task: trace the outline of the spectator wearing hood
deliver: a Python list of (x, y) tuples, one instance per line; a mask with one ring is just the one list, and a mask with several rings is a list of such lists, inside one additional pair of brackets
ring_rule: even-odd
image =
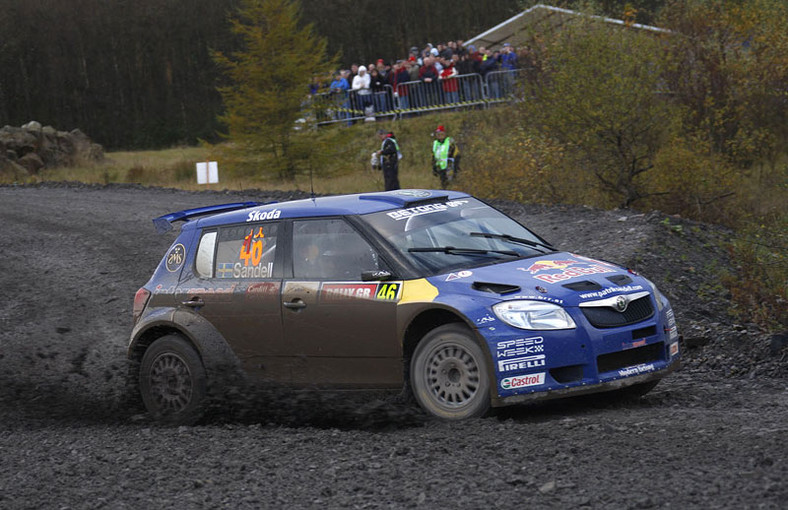
[(363, 65), (358, 67), (358, 74), (353, 78), (352, 85), (352, 90), (356, 97), (356, 107), (362, 110), (371, 105), (372, 101), (371, 96), (370, 81), (370, 77), (367, 73), (367, 68)]

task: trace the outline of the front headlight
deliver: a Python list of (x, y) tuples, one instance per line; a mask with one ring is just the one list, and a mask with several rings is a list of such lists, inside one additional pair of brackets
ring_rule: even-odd
[(650, 286), (655, 295), (655, 299), (657, 303), (659, 311), (662, 311), (666, 304), (667, 300), (663, 295), (658, 289), (655, 284), (648, 279), (644, 278)]
[(522, 300), (520, 301), (509, 301), (498, 303), (492, 307), (497, 317), (505, 323), (517, 328), (531, 330), (549, 330), (574, 329), (576, 325), (570, 315), (561, 307), (554, 304), (543, 302)]

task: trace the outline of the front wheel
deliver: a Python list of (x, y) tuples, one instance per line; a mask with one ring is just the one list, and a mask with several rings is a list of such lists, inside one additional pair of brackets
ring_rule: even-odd
[(455, 420), (482, 416), (490, 409), (490, 403), (488, 371), (484, 354), (466, 327), (456, 324), (449, 324), (434, 329), (424, 337), (415, 350), (410, 367), (410, 381), (414, 396), (424, 410), (437, 417)]
[(141, 395), (148, 412), (158, 421), (175, 424), (192, 424), (202, 416), (206, 395), (206, 373), (199, 354), (185, 339), (176, 335), (166, 335), (153, 342), (146, 351), (142, 360), (139, 377)]

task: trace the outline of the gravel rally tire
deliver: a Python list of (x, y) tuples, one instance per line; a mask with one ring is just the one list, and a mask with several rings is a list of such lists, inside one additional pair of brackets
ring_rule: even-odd
[(489, 374), (484, 353), (467, 328), (458, 324), (449, 324), (437, 328), (428, 333), (417, 346), (411, 361), (410, 372), (410, 382), (414, 397), (420, 405), (427, 413), (440, 418), (456, 420), (483, 416), (490, 408), (490, 392)]
[(206, 394), (206, 373), (199, 354), (186, 340), (176, 335), (166, 335), (153, 342), (145, 352), (140, 368), (139, 383), (141, 396), (148, 411), (155, 420), (172, 424), (193, 424), (203, 416)]

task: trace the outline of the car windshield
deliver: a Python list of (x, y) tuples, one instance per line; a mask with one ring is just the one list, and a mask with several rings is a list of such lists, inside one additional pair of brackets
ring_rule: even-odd
[(388, 240), (403, 256), (427, 274), (438, 274), (462, 268), (479, 266), (547, 253), (555, 250), (530, 231), (509, 217), (478, 200), (469, 197), (443, 203), (433, 203), (402, 209), (368, 214), (360, 217)]

